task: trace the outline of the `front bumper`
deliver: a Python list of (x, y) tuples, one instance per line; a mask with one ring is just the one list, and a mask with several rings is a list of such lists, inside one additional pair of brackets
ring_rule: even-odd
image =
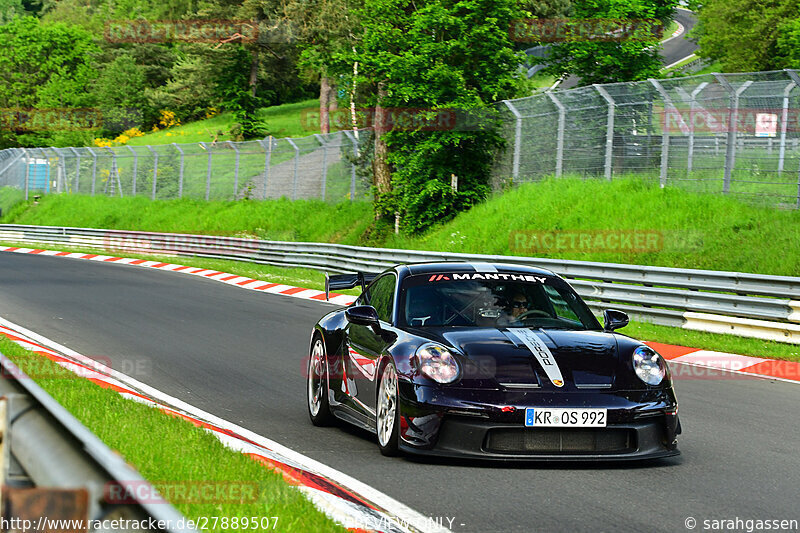
[[(648, 459), (678, 455), (676, 435), (680, 433), (675, 396), (671, 388), (634, 391), (527, 391), (448, 389), (400, 382), (400, 450), (413, 454), (512, 461), (529, 460), (552, 460), (559, 461)], [(534, 428), (525, 426), (524, 420), (526, 407), (587, 407), (607, 409), (608, 421), (606, 428)]]

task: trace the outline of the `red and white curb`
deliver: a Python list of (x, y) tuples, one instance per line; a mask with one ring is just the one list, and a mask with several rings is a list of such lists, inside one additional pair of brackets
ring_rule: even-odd
[[(196, 276), (248, 289), (315, 301), (326, 301), (324, 291), (293, 286), (284, 284), (267, 282), (220, 271), (149, 260), (128, 258), (98, 254), (60, 251), (32, 248), (0, 246), (0, 252), (7, 252), (38, 255), (62, 257), (118, 264), (130, 265), (169, 271)], [(330, 293), (329, 303), (340, 305), (350, 305), (357, 297), (335, 293)]]
[(111, 389), (128, 399), (156, 407), (163, 412), (186, 420), (216, 436), (227, 447), (248, 455), (268, 468), (281, 474), (288, 483), (296, 487), (324, 513), (351, 531), (404, 532), (448, 532), (437, 518), (426, 517), (390, 497), (347, 475), (244, 428), (210, 414), (46, 338), (0, 317), (0, 334), (27, 349), (51, 360), (62, 367), (103, 387)]
[[(759, 377), (795, 383), (800, 383), (800, 363), (781, 360), (767, 359), (724, 352), (712, 351), (648, 341), (645, 342), (671, 363), (681, 364), (728, 374), (733, 374), (739, 377)], [(674, 372), (674, 378), (678, 379), (689, 378), (709, 378), (712, 374), (700, 372), (691, 372), (687, 374), (681, 371)]]

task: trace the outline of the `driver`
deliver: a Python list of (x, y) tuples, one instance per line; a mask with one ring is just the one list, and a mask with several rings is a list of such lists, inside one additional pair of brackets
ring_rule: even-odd
[(504, 315), (500, 317), (499, 322), (511, 325), (523, 325), (519, 318), (521, 315), (529, 311), (530, 306), (527, 298), (523, 292), (517, 290), (512, 293), (508, 299)]

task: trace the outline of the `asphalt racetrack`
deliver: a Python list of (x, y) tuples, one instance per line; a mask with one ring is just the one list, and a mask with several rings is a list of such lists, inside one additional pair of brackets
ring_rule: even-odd
[(313, 428), (306, 413), (303, 359), (307, 354), (311, 326), (331, 305), (253, 291), (177, 273), (62, 258), (1, 253), (0, 264), (0, 316), (105, 363), (171, 395), (310, 456), (371, 485), (428, 516), (452, 520), (452, 531), (585, 531), (600, 532), (688, 531), (687, 518), (697, 520), (694, 530), (704, 531), (704, 520), (800, 520), (800, 452), (800, 385), (757, 378), (724, 378), (680, 379), (676, 384), (684, 433), (680, 441), (681, 457), (641, 464), (550, 464), (519, 467), (436, 460), (426, 461), (382, 457), (371, 435), (343, 428)]

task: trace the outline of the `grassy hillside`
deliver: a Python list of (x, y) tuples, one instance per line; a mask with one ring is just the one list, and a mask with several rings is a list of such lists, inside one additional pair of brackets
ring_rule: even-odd
[[(222, 113), (211, 118), (193, 122), (153, 132), (147, 132), (144, 136), (132, 138), (127, 144), (135, 146), (154, 145), (177, 143), (189, 143), (236, 140), (230, 135), (230, 129), (235, 121), (232, 113)], [(314, 129), (315, 124), (312, 120), (305, 121), (306, 112), (319, 110), (319, 102), (316, 98), (299, 102), (261, 109), (258, 116), (266, 123), (268, 133), (275, 137), (301, 137), (319, 133), (319, 129)]]
[(38, 206), (30, 204), (27, 209), (16, 207), (1, 222), (38, 225), (55, 225), (112, 229), (125, 229), (160, 232), (189, 233), (247, 237), (274, 240), (338, 242), (357, 244), (372, 220), (372, 205), (365, 202), (347, 202), (334, 205), (316, 200), (291, 201), (286, 199), (265, 201), (206, 201), (185, 199), (154, 202), (144, 197), (109, 198), (74, 195), (54, 195), (44, 197)]
[[(251, 236), (263, 239), (313, 241), (379, 245), (389, 247), (507, 255), (525, 255), (595, 261), (792, 275), (800, 275), (800, 212), (760, 207), (717, 195), (691, 193), (673, 188), (660, 189), (657, 184), (628, 178), (612, 181), (559, 179), (526, 185), (494, 197), (420, 237), (381, 236), (374, 226), (370, 204), (357, 202), (332, 205), (317, 201), (294, 201), (207, 202), (184, 199), (152, 202), (144, 198), (113, 198), (51, 195), (43, 198), (39, 205), (20, 206), (8, 212), (1, 221), (11, 223)], [(568, 237), (610, 231), (599, 236), (623, 234), (630, 229), (648, 237), (654, 235), (660, 240), (654, 250), (644, 252), (588, 249), (545, 250), (528, 248), (531, 236), (554, 236), (559, 232)]]
[[(600, 180), (550, 179), (540, 183), (523, 186), (491, 199), (421, 237), (392, 237), (385, 244), (391, 247), (496, 254), (532, 255), (594, 261), (791, 275), (800, 275), (800, 212), (757, 206), (719, 195), (695, 194), (671, 187), (660, 189), (657, 183), (632, 179), (619, 179), (610, 183)], [(646, 234), (651, 231), (662, 232), (663, 249), (645, 253), (598, 252), (588, 253), (569, 251), (546, 254), (514, 253), (514, 232), (559, 230), (574, 234), (584, 230), (621, 230), (637, 230)]]

